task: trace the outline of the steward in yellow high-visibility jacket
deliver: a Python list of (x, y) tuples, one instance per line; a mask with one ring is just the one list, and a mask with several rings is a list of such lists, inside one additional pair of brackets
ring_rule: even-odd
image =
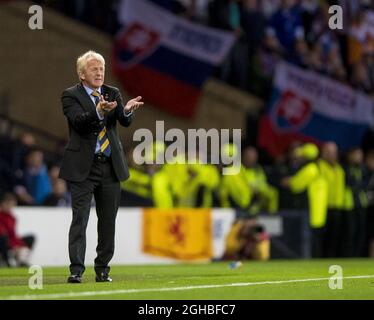
[(163, 208), (167, 209), (176, 207), (176, 203), (173, 185), (172, 182), (173, 182), (168, 171), (166, 167), (168, 165), (157, 164), (156, 162), (158, 154), (164, 153), (165, 149), (165, 145), (162, 141), (157, 141), (152, 144), (152, 146), (145, 155), (147, 164), (146, 165), (147, 172), (150, 176), (151, 196), (153, 202), (153, 206), (157, 208)]
[(193, 207), (198, 207), (209, 208), (213, 207), (215, 198), (220, 181), (220, 177), (217, 166), (210, 164), (204, 164), (198, 163), (196, 164), (188, 164), (188, 170), (190, 178), (186, 186), (185, 192), (186, 196), (184, 200)]
[[(252, 196), (250, 189), (248, 185), (244, 167), (240, 164), (233, 165), (226, 167), (226, 174), (222, 175), (220, 184), (219, 189), (219, 194), (220, 206), (226, 208), (232, 208), (237, 209), (243, 212), (248, 212)], [(234, 158), (238, 156), (238, 151), (237, 147), (233, 144), (228, 144), (223, 147), (222, 152)]]
[(125, 202), (126, 206), (137, 206), (141, 207), (152, 206), (151, 178), (151, 176), (141, 167), (129, 167), (130, 178), (128, 180), (121, 182), (121, 189), (126, 190), (125, 198)]
[(328, 184), (328, 209), (336, 209), (341, 210), (345, 208), (345, 173), (342, 167), (339, 163), (331, 164), (323, 159), (319, 159), (318, 163), (321, 173), (325, 178)]
[(328, 187), (328, 211), (326, 225), (324, 249), (325, 249), (324, 257), (336, 257), (343, 256), (344, 247), (345, 245), (343, 239), (344, 230), (343, 229), (343, 224), (345, 204), (345, 190), (346, 186), (345, 181), (345, 173), (338, 161), (338, 146), (333, 142), (327, 142), (322, 146), (321, 159), (317, 162), (322, 175), (326, 179)]
[(161, 166), (158, 171), (155, 172), (152, 176), (151, 184), (152, 188), (152, 196), (154, 207), (159, 208), (168, 209), (176, 207), (175, 201), (172, 188), (172, 184), (169, 176), (167, 172)]
[(125, 191), (123, 198), (123, 205), (128, 206), (135, 207), (146, 207), (153, 206), (152, 200), (151, 189), (151, 178), (150, 174), (146, 171), (146, 166), (138, 164), (135, 160), (134, 153), (134, 149), (132, 149), (128, 152), (129, 166), (129, 170), (130, 176), (128, 180), (121, 182), (121, 189)]
[(324, 227), (326, 223), (328, 194), (328, 187), (326, 179), (322, 175), (316, 162), (319, 154), (319, 150), (315, 144), (307, 143), (295, 149), (295, 155), (303, 163), (301, 167), (293, 176), (286, 178), (282, 181), (283, 186), (288, 187), (295, 193), (307, 192), (309, 211), (309, 220), (312, 231), (312, 257), (322, 257), (323, 253), (323, 247)]
[(278, 199), (279, 197), (278, 190), (269, 184), (264, 169), (257, 163), (258, 157), (257, 150), (253, 147), (247, 147), (243, 152), (243, 156), (242, 160), (244, 167), (245, 175), (248, 186), (250, 189), (252, 196), (251, 202), (249, 210), (251, 214), (256, 214), (263, 211), (270, 213), (275, 213), (278, 209)]

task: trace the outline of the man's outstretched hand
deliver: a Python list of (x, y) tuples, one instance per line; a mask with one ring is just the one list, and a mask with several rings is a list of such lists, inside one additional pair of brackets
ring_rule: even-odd
[(144, 104), (145, 103), (141, 101), (143, 97), (139, 96), (133, 99), (129, 100), (124, 108), (125, 113), (129, 113), (134, 111), (138, 109), (138, 108)]
[(113, 109), (117, 107), (117, 101), (111, 102), (106, 101), (102, 95), (101, 95), (99, 103), (97, 105), (97, 110), (102, 116), (107, 113), (108, 113), (113, 110)]

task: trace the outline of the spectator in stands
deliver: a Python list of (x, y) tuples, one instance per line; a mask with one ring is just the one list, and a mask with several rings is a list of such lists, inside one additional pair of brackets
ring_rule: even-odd
[(309, 60), (310, 58), (310, 51), (308, 47), (307, 42), (303, 39), (297, 39), (295, 43), (295, 49), (293, 54), (291, 54), (290, 61), (291, 62), (301, 67), (306, 68), (308, 67)]
[(262, 11), (265, 15), (267, 19), (271, 17), (278, 9), (280, 7), (281, 1), (282, 0), (261, 0), (259, 4)]
[(368, 170), (366, 179), (367, 185), (368, 206), (367, 210), (366, 227), (366, 236), (365, 251), (368, 256), (374, 258), (374, 149), (371, 149), (366, 156), (365, 162)]
[(243, 0), (243, 5), (241, 17), (241, 26), (249, 47), (249, 59), (253, 56), (262, 42), (265, 32), (266, 22), (266, 18), (260, 9), (259, 2), (256, 0)]
[[(216, 76), (230, 84), (244, 90), (248, 90), (258, 95), (266, 97), (269, 84), (267, 76), (272, 76), (275, 67), (281, 58), (303, 67), (310, 68), (340, 81), (351, 81), (354, 86), (362, 89), (371, 94), (374, 88), (374, 68), (372, 60), (369, 64), (365, 55), (374, 55), (374, 38), (367, 35), (366, 18), (370, 8), (374, 8), (370, 0), (354, 1), (341, 0), (337, 1), (317, 0), (150, 0), (163, 8), (197, 22), (206, 23), (213, 27), (235, 32), (239, 39), (221, 69), (216, 71)], [(62, 1), (46, 1), (40, 0), (36, 3), (45, 4), (83, 22), (112, 34), (120, 29), (117, 18), (120, 0), (111, 0), (103, 2), (98, 0)], [(331, 16), (328, 12), (329, 6), (337, 3), (343, 6), (344, 18), (344, 33), (330, 29), (328, 23)], [(257, 47), (261, 42), (260, 55), (256, 59)], [(268, 19), (267, 30), (264, 36), (265, 19)]]
[(302, 0), (301, 3), (302, 19), (302, 23), (305, 33), (305, 40), (306, 40), (308, 44), (312, 43), (315, 41), (314, 34), (314, 23), (319, 19), (320, 9), (319, 5), (318, 0)]
[(11, 151), (14, 145), (14, 142), (9, 135), (1, 135), (0, 138), (0, 195), (10, 190), (12, 186), (13, 181), (12, 166), (12, 153)]
[(49, 179), (52, 186), (57, 182), (58, 182), (59, 178), (60, 167), (58, 165), (54, 164), (49, 167), (48, 172)]
[(11, 189), (12, 181), (12, 174), (11, 169), (9, 164), (1, 158), (0, 159), (0, 195)]
[(18, 182), (15, 188), (15, 191), (21, 203), (25, 205), (38, 205), (42, 204), (46, 197), (51, 193), (52, 189), (46, 166), (44, 162), (43, 156), (43, 152), (36, 148), (30, 151), (26, 157), (26, 166), (23, 172), (23, 176), (18, 179)]
[(208, 5), (210, 1), (211, 0), (179, 0), (179, 2), (183, 5), (186, 10), (185, 15), (190, 20), (202, 23), (208, 23)]
[(297, 5), (295, 0), (281, 0), (281, 6), (273, 15), (270, 19), (269, 25), (267, 30), (267, 34), (271, 36), (275, 36), (278, 40), (283, 49), (287, 52), (292, 52), (294, 47), (295, 41), (299, 39), (303, 39), (305, 35), (304, 30), (302, 23), (302, 19), (300, 7)]
[(374, 93), (374, 51), (373, 53), (364, 55), (363, 60), (364, 63), (366, 67), (367, 73), (367, 81), (369, 88), (369, 92), (368, 92), (372, 97)]
[(10, 266), (8, 254), (8, 239), (6, 235), (6, 230), (0, 224), (0, 267), (5, 266)]
[[(266, 18), (260, 8), (259, 0), (242, 0), (241, 21), (241, 27), (243, 35), (242, 34), (243, 49), (247, 48), (248, 51), (245, 58), (247, 61), (247, 70), (243, 70), (242, 72), (246, 71), (248, 75), (244, 79), (246, 88), (245, 89), (255, 93), (259, 86), (261, 86), (261, 82), (257, 79), (259, 72), (257, 69), (257, 53), (262, 44), (266, 26)], [(243, 57), (245, 53), (243, 52)]]
[(371, 93), (374, 91), (374, 87), (372, 81), (373, 75), (369, 75), (369, 70), (363, 61), (360, 61), (353, 65), (353, 70), (351, 78), (351, 82), (353, 86), (355, 88), (367, 93)]
[(170, 11), (175, 14), (185, 14), (187, 10), (185, 6), (183, 5), (182, 1), (174, 0), (150, 0), (150, 1), (155, 3), (167, 10)]
[(212, 27), (229, 31), (238, 31), (240, 27), (240, 10), (239, 1), (235, 0), (214, 0), (209, 5), (209, 15), (210, 19), (209, 23)]
[(16, 266), (25, 267), (29, 266), (29, 260), (31, 251), (35, 242), (35, 238), (32, 234), (24, 237), (20, 237), (16, 232), (16, 227), (17, 221), (15, 217), (12, 212), (13, 208), (17, 205), (17, 201), (15, 195), (8, 193), (1, 198), (0, 204), (0, 236), (6, 237), (7, 241), (7, 248), (8, 252), (9, 260), (14, 259)]
[(6, 163), (10, 165), (12, 162), (12, 150), (14, 146), (14, 141), (10, 135), (6, 134), (2, 135), (0, 135), (0, 159), (1, 159)]
[(35, 138), (30, 132), (26, 132), (21, 135), (19, 139), (15, 141), (14, 145), (12, 149), (12, 159), (11, 163), (12, 167), (11, 167), (13, 174), (13, 185), (20, 179), (22, 178), (26, 164), (26, 157), (30, 150), (36, 146)]
[(65, 181), (61, 179), (57, 179), (52, 185), (52, 193), (47, 196), (43, 203), (44, 206), (63, 207), (67, 207), (71, 205), (71, 196), (67, 189), (67, 186)]
[(243, 90), (248, 90), (249, 86), (249, 58), (248, 54), (249, 52), (247, 39), (242, 26), (243, 18), (246, 14), (241, 5), (241, 0), (217, 0), (210, 3), (209, 9), (210, 15), (210, 25), (213, 27), (229, 31), (231, 31), (236, 34), (237, 40), (222, 65), (220, 77), (223, 81), (238, 87)]

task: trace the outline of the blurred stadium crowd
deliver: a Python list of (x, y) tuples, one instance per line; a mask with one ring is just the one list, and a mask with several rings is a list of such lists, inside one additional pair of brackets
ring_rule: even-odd
[[(301, 67), (313, 70), (342, 82), (346, 83), (371, 95), (374, 93), (374, 39), (366, 36), (366, 13), (368, 9), (374, 9), (374, 3), (369, 0), (150, 0), (166, 9), (193, 21), (217, 28), (234, 32), (238, 40), (220, 70), (216, 70), (216, 76), (230, 84), (258, 95), (267, 98), (269, 93), (269, 89), (276, 64), (282, 59)], [(118, 0), (103, 1), (97, 0), (60, 1), (52, 0), (40, 0), (35, 2), (50, 6), (65, 14), (113, 35), (121, 28), (117, 18), (118, 11), (122, 1)], [(329, 25), (329, 7), (336, 4), (342, 6), (344, 14), (344, 30), (330, 30)]]
[[(121, 185), (123, 191), (121, 205), (129, 207), (186, 208), (235, 208), (240, 218), (254, 218), (260, 214), (276, 214), (280, 211), (288, 210), (309, 211), (310, 226), (313, 234), (313, 256), (318, 257), (372, 256), (374, 247), (374, 150), (370, 150), (365, 155), (361, 148), (355, 148), (344, 154), (340, 154), (335, 142), (327, 142), (319, 148), (313, 144), (294, 143), (287, 154), (269, 166), (262, 166), (258, 160), (258, 152), (255, 146), (244, 146), (240, 155), (237, 146), (230, 144), (225, 145), (220, 151), (231, 157), (242, 156), (239, 173), (222, 175), (224, 164), (201, 164), (197, 159), (196, 164), (185, 164), (181, 158), (174, 164), (137, 164), (135, 160), (139, 156), (134, 149), (128, 150), (128, 158), (131, 178)], [(58, 178), (59, 162), (55, 157), (44, 157), (43, 151), (36, 147), (32, 134), (25, 132), (18, 141), (10, 141), (4, 146), (5, 136), (1, 140), (1, 158), (0, 183), (2, 196), (8, 198), (10, 193), (16, 195), (18, 204), (29, 206), (70, 206), (70, 196), (66, 183)], [(164, 154), (166, 146), (161, 142), (155, 142), (146, 158), (154, 161), (159, 153)]]

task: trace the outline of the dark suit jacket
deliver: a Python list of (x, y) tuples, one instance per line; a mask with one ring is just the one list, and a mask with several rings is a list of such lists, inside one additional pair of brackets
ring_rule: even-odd
[(117, 101), (117, 107), (104, 117), (103, 122), (98, 118), (95, 105), (85, 90), (82, 84), (77, 84), (76, 86), (66, 89), (62, 94), (62, 100), (63, 112), (68, 121), (69, 131), (69, 141), (65, 150), (60, 171), (60, 178), (74, 182), (80, 182), (85, 180), (88, 176), (93, 162), (98, 134), (106, 124), (108, 138), (110, 142), (111, 152), (111, 159), (115, 173), (119, 181), (125, 180), (129, 177), (129, 173), (126, 161), (124, 155), (123, 148), (117, 132), (117, 120), (123, 127), (128, 127), (131, 123), (133, 118), (133, 114), (127, 117), (124, 115), (122, 98), (118, 89), (104, 84), (101, 89), (104, 96), (109, 101)]

